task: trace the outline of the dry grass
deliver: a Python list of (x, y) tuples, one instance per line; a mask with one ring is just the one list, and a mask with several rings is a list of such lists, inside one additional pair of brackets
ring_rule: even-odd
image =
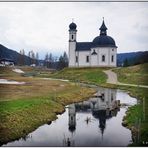
[(117, 73), (119, 81), (125, 83), (137, 84), (148, 85), (148, 63), (144, 63), (146, 64), (142, 64), (128, 67), (120, 68), (115, 69), (114, 71)]
[(6, 79), (26, 82), (26, 85), (5, 85), (1, 84), (0, 87), (0, 144), (19, 138), (26, 135), (30, 132), (34, 130), (39, 126), (52, 120), (56, 119), (56, 114), (60, 112), (64, 111), (64, 106), (67, 104), (83, 100), (92, 95), (96, 91), (90, 88), (81, 87), (73, 83), (51, 80), (47, 80), (39, 78), (24, 77), (19, 74), (13, 72), (7, 68), (0, 71), (0, 74), (3, 74), (3, 78), (7, 78)]

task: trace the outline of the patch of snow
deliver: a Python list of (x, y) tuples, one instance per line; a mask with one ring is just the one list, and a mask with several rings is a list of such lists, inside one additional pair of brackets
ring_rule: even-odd
[(69, 80), (63, 79), (50, 78), (43, 78), (41, 79), (50, 80), (59, 80), (60, 81), (69, 82)]
[(25, 84), (25, 82), (22, 82), (12, 81), (5, 79), (0, 79), (0, 84)]
[(20, 69), (13, 69), (14, 72), (19, 73), (23, 73), (25, 72)]

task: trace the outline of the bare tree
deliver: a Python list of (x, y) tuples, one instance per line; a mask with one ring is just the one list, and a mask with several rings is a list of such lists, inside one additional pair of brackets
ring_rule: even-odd
[(36, 53), (36, 66), (40, 65), (39, 64), (39, 56), (37, 51)]
[(19, 58), (18, 61), (19, 65), (22, 65), (20, 66), (25, 65), (25, 52), (23, 48), (22, 50), (20, 50)]
[(44, 61), (44, 66), (48, 67), (48, 58), (49, 60), (48, 56), (49, 57), (48, 54), (49, 53), (46, 53)]

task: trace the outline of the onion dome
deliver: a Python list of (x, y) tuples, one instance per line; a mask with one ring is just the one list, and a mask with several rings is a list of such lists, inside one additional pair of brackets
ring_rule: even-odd
[(99, 29), (100, 31), (100, 36), (97, 36), (95, 39), (94, 37), (93, 44), (96, 48), (97, 46), (100, 47), (116, 47), (116, 46), (115, 42), (113, 38), (109, 36), (107, 36), (107, 28), (104, 22), (104, 18), (101, 26)]
[(76, 30), (77, 25), (76, 24), (72, 22), (69, 26), (69, 29), (72, 30)]

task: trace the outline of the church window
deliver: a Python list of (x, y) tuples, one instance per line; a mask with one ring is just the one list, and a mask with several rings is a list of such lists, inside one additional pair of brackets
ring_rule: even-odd
[(113, 94), (111, 94), (111, 101), (113, 101)]
[(73, 36), (72, 34), (72, 38), (73, 40)]
[(89, 62), (89, 56), (86, 56), (86, 62)]
[(105, 62), (105, 55), (102, 55), (102, 62)]
[(78, 56), (76, 56), (76, 62), (78, 62)]
[(73, 120), (73, 117), (71, 115), (71, 120)]
[(114, 51), (114, 49), (111, 50)]
[(97, 55), (96, 51), (95, 50), (94, 48), (92, 55)]
[(111, 61), (114, 62), (114, 56), (112, 54)]

